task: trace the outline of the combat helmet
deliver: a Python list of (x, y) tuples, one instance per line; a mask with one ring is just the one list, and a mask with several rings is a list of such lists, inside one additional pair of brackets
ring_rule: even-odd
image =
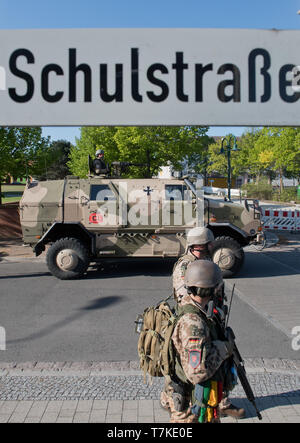
[(205, 245), (213, 241), (214, 241), (214, 236), (211, 230), (205, 227), (196, 227), (192, 229), (187, 233), (186, 250), (187, 251), (191, 246), (196, 245)]
[(186, 271), (184, 282), (187, 288), (193, 288), (210, 289), (219, 288), (223, 284), (222, 273), (220, 268), (214, 262), (206, 260), (197, 260), (189, 265)]
[(101, 154), (104, 154), (104, 150), (102, 149), (98, 149), (95, 154), (97, 156)]

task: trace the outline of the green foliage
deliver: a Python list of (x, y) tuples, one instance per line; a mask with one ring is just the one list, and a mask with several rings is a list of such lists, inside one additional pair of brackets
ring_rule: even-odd
[(13, 158), (12, 154), (15, 141), (15, 136), (13, 128), (0, 127), (0, 184), (4, 179), (5, 177), (14, 166), (13, 162)]
[[(35, 177), (39, 180), (50, 180), (63, 179), (66, 175), (71, 174), (67, 165), (71, 148), (71, 143), (65, 140), (58, 140), (51, 143), (48, 148), (44, 153), (44, 158), (41, 158), (41, 166), (44, 167), (42, 173)], [(44, 165), (42, 164), (44, 159)]]
[(1, 181), (9, 174), (15, 177), (24, 177), (28, 175), (35, 175), (42, 167), (42, 159), (49, 146), (49, 139), (42, 137), (42, 131), (40, 127), (27, 127), (5, 128), (0, 128), (0, 175)]
[(294, 201), (298, 203), (300, 202), (300, 197), (297, 196), (297, 187), (288, 187), (290, 188), (286, 188), (281, 192), (279, 192), (279, 190), (274, 191), (272, 195), (272, 200), (276, 201), (285, 202), (289, 202)]
[(94, 159), (96, 150), (101, 148), (105, 149), (105, 162), (119, 161), (118, 154), (119, 154), (117, 145), (114, 138), (116, 131), (116, 127), (81, 127), (81, 135), (79, 139), (76, 138), (75, 146), (71, 146), (69, 158), (68, 166), (72, 174), (77, 175), (83, 178), (88, 174), (88, 154)]
[[(42, 137), (42, 130), (38, 127), (18, 127), (14, 128), (0, 127), (0, 184), (4, 181), (5, 177), (9, 174), (15, 177), (24, 177), (28, 175), (34, 175), (41, 171), (42, 165), (42, 160), (49, 144), (49, 139)], [(1, 202), (1, 188), (0, 190), (0, 204)]]
[[(263, 128), (254, 128), (250, 132), (246, 132), (238, 139), (237, 143), (239, 152), (231, 152), (231, 164), (233, 177), (246, 173), (253, 177), (258, 181), (264, 176), (272, 180), (278, 175), (280, 179), (280, 191), (283, 192), (283, 176), (300, 179), (300, 128), (290, 127), (265, 127)], [(226, 155), (220, 155), (221, 145), (221, 139), (209, 146), (209, 150), (210, 164), (208, 168), (208, 172), (217, 172), (223, 175), (227, 175), (227, 160)], [(268, 189), (261, 192), (268, 193)]]
[(248, 198), (255, 198), (261, 200), (265, 200), (283, 202), (292, 202), (290, 201), (300, 202), (300, 197), (297, 196), (297, 187), (291, 187), (283, 189), (280, 193), (280, 189), (273, 188), (271, 184), (269, 184), (265, 178), (256, 183), (252, 182), (242, 186), (242, 190)]
[[(227, 150), (226, 145), (228, 140), (223, 142), (220, 138), (217, 142), (210, 144), (208, 149), (209, 159), (209, 164), (207, 169), (208, 173), (217, 172), (222, 175), (226, 176), (227, 174), (228, 165)], [(241, 161), (243, 157), (242, 152), (242, 145), (238, 147), (240, 151), (233, 151), (233, 138), (230, 142), (231, 153), (230, 151), (231, 171), (233, 177), (234, 177), (240, 174), (243, 169), (243, 166), (241, 166)], [(222, 145), (225, 152), (221, 154)]]
[(144, 166), (136, 167), (131, 167), (128, 176), (133, 178), (144, 177), (150, 177), (157, 174), (161, 167), (170, 163), (177, 169), (182, 169), (181, 163), (184, 159), (193, 154), (202, 154), (209, 139), (206, 134), (208, 128), (204, 127), (164, 127), (160, 126), (150, 127), (144, 127), (89, 127), (81, 128), (81, 134), (80, 138), (76, 140), (76, 146), (71, 148), (70, 157), (68, 164), (72, 173), (81, 177), (85, 177), (88, 172), (88, 154), (94, 159), (95, 151), (100, 148), (104, 149), (105, 153), (105, 161), (109, 163), (116, 161), (122, 161), (142, 164)]
[(264, 179), (256, 183), (253, 182), (245, 184), (242, 187), (242, 192), (246, 192), (246, 196), (249, 198), (253, 198), (261, 200), (272, 200), (273, 190), (272, 185), (268, 183), (265, 179)]

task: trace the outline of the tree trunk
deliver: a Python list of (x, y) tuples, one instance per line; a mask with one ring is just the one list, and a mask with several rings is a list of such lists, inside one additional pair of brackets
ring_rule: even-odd
[(280, 184), (280, 195), (283, 191), (283, 187), (284, 189), (283, 184), (283, 174), (281, 169), (279, 170)]

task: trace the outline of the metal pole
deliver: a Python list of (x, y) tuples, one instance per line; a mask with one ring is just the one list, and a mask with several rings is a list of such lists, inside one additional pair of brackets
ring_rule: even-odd
[(231, 163), (230, 154), (231, 156), (230, 142), (227, 146), (227, 151), (228, 169), (228, 176), (227, 180), (228, 190), (228, 200), (231, 201)]

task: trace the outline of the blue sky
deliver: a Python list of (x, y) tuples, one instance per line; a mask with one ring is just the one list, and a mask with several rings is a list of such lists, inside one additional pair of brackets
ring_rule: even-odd
[[(300, 17), (297, 13), (300, 8), (300, 0), (216, 0), (212, 1), (194, 0), (63, 0), (0, 0), (0, 29), (64, 28), (153, 28), (157, 27), (174, 28), (225, 28), (300, 29)], [(79, 128), (63, 127), (49, 128), (43, 128), (43, 135), (50, 135), (52, 139), (66, 139), (74, 143), (75, 137), (80, 135)], [(238, 127), (210, 127), (209, 135), (225, 135), (232, 131), (235, 135), (240, 135), (245, 129)]]

